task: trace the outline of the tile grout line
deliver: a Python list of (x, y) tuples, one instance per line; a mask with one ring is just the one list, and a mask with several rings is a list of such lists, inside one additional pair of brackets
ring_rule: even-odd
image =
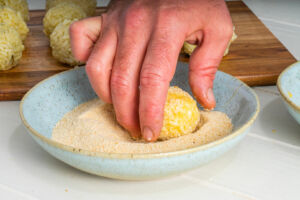
[(295, 145), (290, 144), (285, 142), (280, 141), (266, 137), (253, 133), (251, 133), (247, 135), (250, 136), (254, 138), (261, 139), (261, 140), (275, 144), (276, 144), (290, 148), (297, 150), (300, 150), (300, 147)]
[(32, 196), (20, 191), (5, 185), (1, 184), (0, 185), (0, 189), (2, 189), (18, 195), (29, 200), (38, 200), (38, 199)]
[(185, 175), (181, 175), (184, 177), (188, 179), (196, 182), (201, 184), (201, 185), (205, 186), (209, 188), (213, 188), (219, 190), (220, 190), (227, 193), (240, 197), (246, 200), (258, 200), (257, 198), (253, 196), (246, 193), (241, 192), (225, 186), (220, 184), (215, 183), (211, 181), (203, 181), (193, 177)]

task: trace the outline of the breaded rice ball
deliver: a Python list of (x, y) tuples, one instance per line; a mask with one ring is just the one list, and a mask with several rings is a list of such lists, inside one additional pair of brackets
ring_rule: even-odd
[(0, 39), (0, 71), (3, 70), (7, 70), (13, 67), (13, 61), (14, 63), (13, 54), (13, 49), (10, 43), (6, 41), (4, 41)]
[(78, 19), (72, 20), (68, 20), (68, 19), (56, 26), (56, 27), (50, 36), (50, 45), (52, 49), (52, 54), (54, 58), (63, 63), (67, 64), (71, 66), (74, 66), (82, 64), (81, 62), (75, 60), (75, 59), (72, 54), (70, 40), (69, 32), (69, 28), (72, 23), (73, 22), (77, 20)]
[[(191, 44), (187, 42), (184, 42), (183, 48), (183, 52), (189, 55), (191, 55), (196, 47), (197, 47), (197, 45)], [(224, 57), (225, 56), (228, 54), (231, 43), (235, 40), (236, 40), (237, 36), (235, 32), (234, 31), (231, 39), (232, 40), (230, 40), (224, 53)], [(234, 27), (233, 30), (235, 29)]]
[(88, 17), (94, 15), (96, 9), (97, 3), (97, 1), (95, 0), (46, 0), (46, 10), (50, 9), (63, 2), (71, 2), (78, 5), (79, 6), (84, 10)]
[(20, 12), (20, 14), (21, 14), (24, 21), (28, 21), (29, 19), (28, 4), (26, 0), (0, 0), (0, 6), (7, 6), (18, 12)]
[(81, 19), (86, 17), (86, 15), (82, 8), (81, 8), (77, 5), (73, 3), (68, 2), (64, 2), (48, 10), (43, 20), (44, 32), (47, 36), (51, 36), (50, 35), (55, 28), (55, 27), (66, 19), (72, 20), (75, 19)]
[(22, 56), (22, 53), (24, 49), (19, 33), (13, 28), (5, 24), (0, 24), (0, 70), (7, 70), (17, 65)]
[(233, 27), (233, 34), (231, 40), (230, 40), (224, 53), (224, 57), (225, 56), (229, 53), (229, 49), (232, 42), (234, 42), (237, 38), (237, 36), (234, 30), (235, 30), (235, 27)]
[(161, 140), (165, 140), (176, 137), (192, 133), (198, 126), (201, 120), (199, 110), (196, 102), (188, 93), (177, 87), (170, 87), (168, 91), (167, 100), (165, 104), (164, 110), (164, 114), (163, 127), (161, 131), (160, 135), (158, 139)]
[(19, 12), (17, 12), (10, 8), (6, 6), (2, 7), (0, 7), (0, 23), (3, 23), (8, 25), (8, 26), (12, 27), (19, 33), (22, 40), (23, 41), (24, 41), (29, 31), (29, 30), (26, 24), (21, 16)]

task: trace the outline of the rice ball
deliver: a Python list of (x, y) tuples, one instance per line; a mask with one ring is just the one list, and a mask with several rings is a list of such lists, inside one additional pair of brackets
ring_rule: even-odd
[(233, 27), (233, 34), (231, 40), (230, 40), (224, 53), (224, 57), (225, 56), (229, 53), (229, 50), (231, 43), (237, 39), (237, 36), (235, 32), (235, 27)]
[(165, 140), (176, 137), (192, 133), (198, 126), (201, 121), (200, 113), (196, 102), (188, 93), (177, 87), (170, 87), (168, 91), (167, 98), (164, 109), (164, 113), (163, 126), (158, 139), (161, 140)]
[(7, 70), (17, 65), (21, 59), (24, 48), (22, 41), (18, 32), (13, 28), (5, 24), (0, 24), (0, 36), (1, 34), (0, 41), (0, 70)]
[(71, 2), (78, 5), (79, 6), (84, 10), (87, 15), (88, 16), (92, 16), (95, 12), (97, 4), (97, 1), (95, 0), (46, 0), (46, 10), (50, 9), (63, 2)]
[[(184, 42), (183, 48), (182, 48), (184, 53), (189, 54), (187, 55), (191, 55), (196, 47), (197, 47), (197, 45), (188, 43), (189, 42)], [(228, 44), (223, 56), (225, 56), (229, 53), (229, 49), (231, 44), (235, 39), (236, 41), (237, 36), (235, 32), (233, 31), (233, 33), (232, 37)], [(235, 29), (235, 27), (233, 27), (233, 29), (234, 31)]]
[(185, 53), (189, 55), (191, 55), (197, 46), (198, 45), (187, 43), (189, 42), (184, 42), (183, 46), (182, 50), (183, 48), (183, 53)]
[(7, 6), (18, 12), (20, 12), (20, 14), (21, 14), (24, 21), (28, 21), (29, 19), (29, 17), (28, 4), (26, 0), (0, 0), (0, 6)]
[(11, 45), (9, 42), (1, 40), (0, 41), (0, 70), (7, 70), (13, 67), (13, 61), (14, 63), (13, 54), (13, 49)]
[(50, 35), (57, 25), (64, 21), (66, 19), (72, 20), (75, 19), (81, 19), (86, 17), (86, 15), (82, 8), (81, 8), (77, 5), (69, 2), (65, 2), (49, 9), (45, 16), (43, 20), (44, 29), (44, 33), (48, 36), (50, 36)]
[(68, 20), (68, 19), (56, 26), (56, 27), (50, 36), (50, 45), (52, 49), (52, 54), (54, 58), (63, 63), (65, 63), (71, 66), (74, 66), (82, 64), (82, 63), (76, 60), (72, 54), (70, 40), (69, 32), (69, 28), (72, 23), (73, 22), (77, 20)]
[(21, 16), (19, 12), (17, 12), (10, 8), (6, 6), (2, 7), (0, 7), (0, 23), (2, 23), (7, 24), (7, 25), (12, 27), (19, 33), (22, 40), (23, 41), (24, 41), (29, 31), (29, 30), (26, 24)]

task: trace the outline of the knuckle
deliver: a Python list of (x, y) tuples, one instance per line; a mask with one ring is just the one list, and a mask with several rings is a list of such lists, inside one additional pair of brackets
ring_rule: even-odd
[(215, 39), (222, 41), (224, 41), (224, 38), (226, 42), (232, 37), (233, 31), (233, 26), (227, 23), (222, 25), (212, 27), (209, 29), (208, 30), (209, 34), (212, 33), (214, 33), (211, 35), (215, 35), (216, 38)]
[(159, 11), (158, 18), (157, 26), (162, 27), (172, 27), (177, 28), (182, 25), (184, 24), (179, 22), (181, 22), (181, 18), (179, 16), (180, 11), (178, 9), (174, 8), (164, 8)]
[[(194, 68), (190, 68), (190, 73), (192, 73), (194, 75), (198, 77), (202, 77), (207, 76), (205, 77), (210, 77), (214, 78), (217, 71), (217, 65), (213, 64), (212, 65), (199, 67)], [(214, 63), (218, 61), (214, 60), (213, 60), (209, 62), (212, 62), (210, 63), (214, 62)]]
[(170, 82), (169, 81), (166, 75), (165, 73), (164, 75), (162, 68), (160, 68), (155, 65), (147, 64), (149, 65), (144, 65), (143, 68), (140, 79), (140, 83), (141, 87), (158, 87), (162, 84)]
[(129, 82), (128, 76), (126, 74), (118, 73), (113, 73), (111, 77), (111, 88), (113, 93), (118, 95), (119, 96), (126, 96), (131, 88)]
[(230, 39), (232, 36), (233, 32), (233, 28), (232, 24), (230, 24), (232, 25), (228, 24), (224, 26), (223, 29), (223, 34), (225, 38)]
[(100, 77), (105, 75), (104, 68), (104, 64), (100, 61), (102, 60), (98, 60), (96, 61), (91, 58), (90, 58), (87, 63), (86, 66), (86, 72), (89, 76), (91, 75)]
[(82, 29), (82, 26), (80, 21), (76, 21), (74, 22), (70, 25), (69, 30), (70, 34), (73, 35), (80, 33)]
[(231, 37), (233, 33), (233, 24), (229, 13), (227, 12), (219, 14), (218, 13), (216, 17), (209, 20), (208, 19), (208, 24), (206, 24), (205, 31), (209, 33), (218, 39), (231, 38)]
[(148, 15), (147, 9), (145, 7), (141, 6), (137, 6), (135, 5), (130, 7), (125, 14), (125, 19), (124, 17), (125, 22), (125, 26), (129, 28), (137, 28), (141, 26), (141, 25), (145, 23)]
[(161, 8), (161, 9), (159, 13), (159, 18), (162, 19), (167, 19), (167, 20), (176, 18), (177, 15), (179, 10), (177, 8), (171, 7), (165, 7)]

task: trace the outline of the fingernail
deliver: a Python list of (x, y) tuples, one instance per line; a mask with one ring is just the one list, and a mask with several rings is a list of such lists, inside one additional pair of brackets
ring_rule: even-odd
[(132, 132), (131, 133), (131, 137), (135, 140), (139, 140), (140, 138), (140, 132), (134, 131)]
[(207, 101), (210, 102), (214, 102), (215, 101), (214, 94), (212, 88), (209, 88), (207, 91), (206, 97), (207, 95)]
[(152, 141), (153, 137), (153, 133), (149, 127), (144, 127), (143, 132), (143, 137), (144, 137), (146, 141)]

